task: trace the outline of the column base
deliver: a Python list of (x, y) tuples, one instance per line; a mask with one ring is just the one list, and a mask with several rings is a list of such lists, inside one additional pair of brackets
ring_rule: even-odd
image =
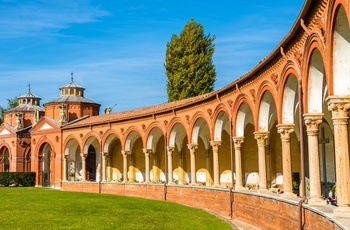
[(334, 215), (338, 216), (349, 217), (350, 215), (350, 207), (348, 206), (342, 206), (335, 208), (333, 212), (334, 214)]
[(323, 197), (310, 197), (308, 200), (307, 204), (312, 205), (326, 205), (326, 201), (321, 198)]
[(296, 198), (297, 196), (298, 195), (292, 192), (284, 192), (281, 196), (281, 197), (288, 198)]
[(196, 183), (190, 183), (191, 186), (198, 186), (200, 184)]
[(266, 193), (269, 191), (265, 188), (261, 188), (263, 189), (258, 189), (257, 192), (260, 193)]
[(246, 188), (242, 186), (236, 186), (235, 185), (234, 190), (246, 190)]

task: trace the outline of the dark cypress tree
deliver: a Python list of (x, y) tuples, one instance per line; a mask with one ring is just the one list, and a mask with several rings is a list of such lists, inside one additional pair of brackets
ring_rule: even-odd
[(205, 35), (203, 26), (199, 23), (195, 22), (192, 18), (185, 26), (180, 35), (173, 35), (167, 45), (165, 64), (166, 74), (168, 78), (167, 85), (168, 101), (174, 101), (207, 93), (213, 91), (216, 78), (215, 64), (214, 66), (212, 59), (214, 51), (214, 46), (213, 42), (216, 36)]

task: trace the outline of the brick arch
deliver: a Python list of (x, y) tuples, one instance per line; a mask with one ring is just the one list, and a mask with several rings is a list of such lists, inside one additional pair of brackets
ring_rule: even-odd
[[(284, 104), (286, 108), (286, 104), (284, 102), (285, 97), (284, 97), (286, 89), (286, 85), (290, 76), (293, 75), (296, 77), (296, 81), (298, 81), (298, 73), (295, 67), (294, 63), (290, 62), (284, 67), (281, 77), (282, 81), (280, 83), (278, 98), (278, 104), (277, 106), (282, 109), (278, 115), (278, 124), (285, 123), (285, 121), (283, 120), (284, 108)], [(296, 88), (295, 94), (296, 93), (298, 93)]]
[(172, 133), (174, 128), (177, 124), (181, 125), (184, 129), (185, 131), (185, 135), (187, 135), (188, 139), (188, 141), (190, 141), (189, 132), (189, 124), (182, 119), (183, 118), (178, 117), (174, 117), (169, 123), (167, 133), (167, 145), (169, 146), (173, 146), (170, 144), (175, 144), (173, 143), (169, 143), (173, 141), (173, 133)]
[(78, 136), (77, 136), (73, 134), (72, 134), (67, 137), (65, 139), (62, 146), (63, 146), (64, 153), (66, 156), (67, 146), (68, 145), (70, 141), (75, 140), (77, 142), (80, 149), (81, 154), (82, 153), (82, 149), (83, 149), (81, 144), (82, 142), (77, 141), (79, 140)]
[[(145, 138), (146, 143), (143, 143), (144, 148), (151, 149), (153, 150), (151, 151), (155, 151), (155, 147), (161, 137), (161, 136), (165, 136), (165, 131), (164, 129), (159, 122), (153, 122), (149, 127), (149, 128), (146, 133)], [(156, 142), (153, 141), (156, 139)], [(156, 131), (159, 130), (159, 132)]]
[[(233, 136), (237, 136), (237, 119), (241, 105), (245, 103), (249, 107), (251, 114), (253, 118), (253, 125), (255, 124), (255, 120), (254, 118), (256, 117), (254, 113), (253, 105), (251, 101), (247, 95), (243, 94), (240, 94), (236, 99), (232, 107), (234, 109), (236, 109), (236, 111), (233, 111), (232, 114), (232, 125), (233, 129), (232, 130), (232, 134)], [(243, 136), (244, 132), (244, 129), (243, 131), (243, 135), (242, 133), (239, 134)]]
[[(329, 85), (329, 95), (348, 95), (350, 88), (350, 78), (348, 74), (350, 70), (350, 65), (347, 60), (350, 49), (350, 19), (349, 10), (348, 6), (345, 1), (338, 0), (340, 1), (335, 1), (332, 9), (330, 26), (329, 33), (329, 42), (330, 46), (329, 59), (329, 63), (331, 66), (331, 70), (329, 70), (329, 73), (332, 84)], [(346, 17), (345, 22), (347, 23), (347, 27), (345, 32), (341, 34), (336, 32), (337, 18), (340, 14), (340, 9), (344, 9), (344, 17)], [(345, 26), (340, 26), (340, 30)], [(345, 42), (343, 42), (345, 37), (347, 38)], [(335, 46), (336, 43), (339, 46)]]
[(229, 126), (228, 131), (229, 135), (231, 135), (231, 131), (230, 131), (232, 127), (231, 122), (231, 116), (232, 118), (231, 112), (227, 105), (223, 103), (219, 103), (214, 112), (213, 117), (216, 118), (212, 120), (211, 127), (211, 139), (214, 140), (221, 140), (221, 133), (224, 128), (224, 119), (226, 118), (221, 117), (222, 112), (223, 113), (227, 115), (228, 121), (227, 121)]
[(114, 135), (116, 138), (120, 140), (121, 139), (118, 134), (116, 130), (114, 129), (108, 129), (104, 134), (102, 138), (101, 137), (102, 141), (102, 151), (104, 152), (108, 152), (109, 144), (110, 146), (110, 140), (109, 142), (110, 137)]
[(324, 73), (326, 76), (326, 86), (330, 85), (331, 81), (328, 74), (325, 74), (330, 71), (326, 69), (328, 68), (328, 66), (324, 64), (326, 59), (326, 52), (324, 44), (322, 41), (322, 39), (318, 33), (314, 33), (307, 37), (307, 38), (305, 42), (304, 49), (304, 58), (303, 63), (304, 63), (302, 71), (303, 71), (302, 82), (303, 93), (305, 98), (304, 103), (304, 108), (305, 108), (304, 112), (306, 113), (308, 112), (309, 102), (309, 83), (310, 73), (309, 68), (310, 70), (310, 64), (313, 53), (316, 50), (318, 50), (321, 56), (323, 63)]
[(144, 143), (143, 136), (140, 134), (142, 133), (140, 129), (139, 128), (135, 126), (132, 126), (128, 128), (125, 133), (125, 137), (127, 137), (123, 141), (121, 145), (122, 145), (122, 149), (130, 151), (132, 150), (132, 139), (129, 138), (133, 138), (133, 133), (137, 133), (134, 135), (138, 135), (141, 138), (142, 142), (143, 143)]
[(92, 131), (88, 133), (87, 133), (83, 139), (82, 141), (83, 153), (87, 153), (88, 151), (89, 146), (94, 142), (92, 140), (89, 144), (89, 142), (92, 138), (96, 139), (98, 141), (97, 145), (99, 146), (93, 146), (95, 147), (99, 147), (100, 150), (102, 148), (101, 143), (101, 138), (97, 132), (93, 131)]
[[(271, 125), (275, 122), (270, 122), (270, 116), (274, 114), (273, 113), (270, 109), (274, 109), (276, 113), (276, 114), (280, 113), (279, 112), (277, 107), (276, 94), (273, 93), (270, 85), (264, 85), (258, 90), (260, 91), (258, 95), (259, 97), (256, 106), (257, 111), (256, 111), (258, 123), (257, 126), (259, 131), (269, 131), (271, 127)], [(272, 101), (266, 101), (270, 98), (266, 98), (269, 93), (271, 96)], [(278, 120), (278, 115), (277, 115), (276, 116), (276, 120)], [(270, 104), (273, 103), (273, 105)], [(264, 101), (265, 103), (262, 102)]]
[(53, 142), (46, 136), (42, 136), (37, 142), (34, 153), (34, 156), (38, 156), (44, 143), (48, 143), (49, 144), (51, 148), (53, 153), (55, 153), (56, 152), (54, 146)]
[[(203, 119), (206, 123), (209, 129), (209, 138), (211, 137), (210, 130), (210, 121), (207, 115), (202, 111), (197, 111), (191, 120), (191, 122), (189, 126), (189, 143), (194, 143), (194, 138), (193, 136), (196, 131), (193, 130), (195, 129), (198, 119)], [(197, 136), (197, 141), (198, 139), (198, 134)], [(197, 143), (196, 141), (195, 143)]]

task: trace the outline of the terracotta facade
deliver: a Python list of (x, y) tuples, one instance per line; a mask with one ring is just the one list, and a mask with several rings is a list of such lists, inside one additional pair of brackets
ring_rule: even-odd
[[(41, 114), (38, 122), (34, 123), (33, 111), (21, 111), (22, 116), (32, 121), (17, 129), (15, 115), (18, 111), (8, 112), (5, 116), (5, 122), (0, 128), (0, 142), (1, 170), (37, 172), (37, 184), (75, 190), (124, 194), (124, 192), (112, 191), (107, 188), (118, 189), (122, 186), (127, 190), (139, 185), (138, 190), (146, 189), (144, 194), (139, 191), (138, 196), (146, 197), (155, 196), (160, 200), (161, 195), (157, 184), (172, 184), (171, 190), (182, 189), (191, 191), (199, 185), (220, 191), (231, 186), (234, 190), (253, 189), (263, 194), (269, 193), (271, 187), (278, 187), (285, 198), (295, 198), (297, 192), (309, 197), (310, 205), (326, 205), (322, 197), (328, 196), (327, 186), (336, 183), (336, 195), (338, 207), (333, 210), (336, 216), (350, 216), (349, 112), (350, 106), (350, 27), (350, 3), (346, 0), (306, 1), (295, 23), (288, 34), (273, 51), (248, 73), (223, 88), (208, 94), (164, 104), (122, 112), (98, 115), (99, 105), (89, 100), (82, 102), (62, 100), (66, 93), (84, 98), (82, 87), (75, 84), (72, 79), (70, 84), (60, 88), (61, 97), (44, 105), (45, 114)], [(249, 207), (238, 202), (235, 207), (243, 205), (241, 214), (234, 210), (237, 217), (250, 211)], [(248, 204), (250, 199), (256, 199), (254, 195), (235, 193), (235, 197), (244, 196)], [(302, 194), (304, 190), (292, 192), (294, 187), (302, 187), (304, 181), (306, 186), (306, 194)], [(258, 226), (249, 216), (239, 218)], [(279, 201), (287, 209), (296, 212), (296, 208)], [(308, 212), (308, 223), (313, 227), (311, 220), (314, 216)], [(185, 196), (177, 197), (176, 202), (184, 202)], [(306, 173), (303, 179), (301, 165), (305, 165)], [(298, 215), (292, 214), (288, 217), (296, 221)], [(269, 210), (260, 209), (266, 216)], [(299, 154), (303, 151), (305, 155), (303, 160)], [(225, 193), (226, 199), (233, 199)]]

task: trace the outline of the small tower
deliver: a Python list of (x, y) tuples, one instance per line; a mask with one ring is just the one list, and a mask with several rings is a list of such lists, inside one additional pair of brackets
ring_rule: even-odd
[(44, 109), (40, 106), (40, 102), (41, 98), (32, 93), (30, 87), (30, 83), (28, 86), (28, 93), (24, 95), (19, 96), (18, 99), (18, 104), (19, 105), (14, 108), (7, 110), (4, 115), (4, 122), (12, 126), (17, 130), (23, 129), (27, 127), (31, 126), (38, 122), (38, 121), (44, 114)]
[(45, 110), (45, 115), (54, 119), (58, 121), (61, 125), (72, 121), (87, 115), (92, 116), (99, 115), (100, 104), (98, 104), (84, 97), (84, 92), (85, 88), (75, 83), (73, 77), (73, 71), (71, 74), (71, 79), (70, 83), (59, 88), (60, 92), (60, 97), (44, 104)]

